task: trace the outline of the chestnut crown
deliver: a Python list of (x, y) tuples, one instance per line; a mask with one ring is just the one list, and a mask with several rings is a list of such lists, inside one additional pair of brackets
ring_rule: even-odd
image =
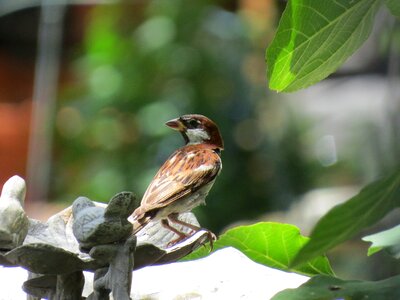
[(172, 120), (166, 122), (166, 125), (171, 128), (179, 131), (182, 135), (187, 145), (196, 144), (207, 144), (212, 145), (221, 150), (224, 148), (222, 139), (221, 135), (217, 126), (213, 121), (206, 117), (202, 115), (194, 114), (188, 114)]

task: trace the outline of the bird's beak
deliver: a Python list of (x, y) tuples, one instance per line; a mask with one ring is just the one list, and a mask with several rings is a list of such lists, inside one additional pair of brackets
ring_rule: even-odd
[(175, 118), (177, 119), (173, 119), (166, 122), (165, 125), (175, 130), (182, 131), (183, 131), (185, 127), (179, 118)]

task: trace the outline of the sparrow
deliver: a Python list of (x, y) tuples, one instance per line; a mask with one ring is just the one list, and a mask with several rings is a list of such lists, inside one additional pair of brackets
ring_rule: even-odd
[[(137, 233), (151, 221), (161, 221), (162, 226), (177, 234), (179, 238), (170, 243), (175, 244), (189, 236), (170, 225), (171, 222), (191, 229), (194, 234), (202, 228), (182, 221), (178, 219), (179, 214), (190, 211), (200, 205), (205, 205), (205, 199), (213, 185), (222, 168), (222, 164), (220, 156), (221, 152), (224, 148), (222, 137), (216, 124), (206, 116), (195, 114), (188, 114), (164, 123), (169, 127), (180, 132), (186, 144), (174, 152), (161, 167), (149, 185), (142, 199), (139, 207), (134, 211), (129, 220), (134, 224), (133, 234)], [(209, 237), (211, 244), (216, 236), (209, 231)]]

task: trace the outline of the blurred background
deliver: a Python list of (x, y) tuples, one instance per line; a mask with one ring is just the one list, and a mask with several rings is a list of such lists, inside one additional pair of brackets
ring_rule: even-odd
[[(183, 144), (182, 137), (164, 126), (165, 121), (186, 113), (201, 113), (213, 119), (219, 126), (225, 141), (225, 150), (222, 155), (223, 170), (207, 199), (207, 206), (196, 209), (195, 213), (202, 225), (218, 233), (231, 226), (271, 220), (296, 224), (306, 235), (318, 219), (330, 208), (356, 194), (363, 185), (397, 168), (399, 164), (400, 140), (400, 96), (399, 89), (400, 27), (386, 10), (379, 11), (373, 33), (366, 43), (340, 70), (319, 84), (295, 93), (281, 95), (267, 89), (265, 50), (272, 38), (285, 5), (285, 1), (261, 0), (221, 0), (217, 1), (151, 0), (124, 1), (108, 0), (64, 0), (52, 1), (2, 0), (0, 4), (0, 184), (16, 173), (28, 181), (27, 208), (29, 216), (44, 220), (54, 213), (68, 206), (81, 194), (93, 200), (107, 202), (117, 191), (130, 190), (141, 196), (159, 167), (172, 152)], [(367, 244), (356, 240), (340, 247), (331, 253), (334, 269), (342, 277), (377, 279), (398, 272), (398, 265), (382, 253), (366, 259)], [(398, 217), (390, 216), (378, 226), (385, 228)]]

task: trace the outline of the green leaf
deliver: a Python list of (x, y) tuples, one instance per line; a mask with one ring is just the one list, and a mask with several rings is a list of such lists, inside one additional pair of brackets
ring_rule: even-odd
[(333, 72), (353, 53), (359, 48), (368, 37), (371, 31), (375, 15), (381, 4), (381, 0), (356, 0), (352, 1), (346, 0), (325, 1), (305, 0), (290, 0), (283, 14), (276, 35), (268, 48), (266, 56), (268, 68), (269, 87), (273, 90), (291, 92), (311, 85), (323, 79)]
[(373, 243), (368, 250), (368, 255), (371, 255), (383, 249), (393, 256), (398, 260), (400, 257), (400, 225), (399, 225), (392, 228), (378, 233), (363, 237), (362, 240)]
[(394, 208), (400, 205), (400, 170), (392, 175), (384, 178), (368, 185), (358, 194), (346, 202), (333, 208), (323, 217), (318, 222), (311, 233), (310, 240), (298, 254), (293, 263), (295, 264), (304, 262), (316, 256), (323, 254), (330, 249), (353, 236), (364, 228), (374, 224)]
[(319, 300), (342, 299), (360, 300), (365, 299), (377, 300), (400, 299), (400, 275), (383, 280), (374, 282), (370, 281), (356, 281), (354, 280), (346, 281), (333, 277), (321, 275), (312, 278), (307, 282), (296, 289), (287, 289), (276, 294), (271, 300)]
[[(223, 248), (231, 246), (241, 251), (251, 259), (256, 262), (274, 268), (280, 269), (286, 271), (291, 271), (307, 275), (326, 274), (333, 275), (333, 272), (326, 257), (321, 256), (295, 268), (289, 270), (289, 265), (297, 253), (308, 240), (308, 238), (301, 236), (298, 228), (289, 224), (283, 224), (271, 222), (263, 222), (248, 226), (240, 226), (229, 230), (221, 236), (214, 244), (214, 251)], [(185, 261), (200, 258), (208, 255), (210, 250), (203, 247), (184, 258)]]
[(398, 0), (386, 0), (386, 5), (392, 14), (398, 18), (400, 18), (400, 1)]

